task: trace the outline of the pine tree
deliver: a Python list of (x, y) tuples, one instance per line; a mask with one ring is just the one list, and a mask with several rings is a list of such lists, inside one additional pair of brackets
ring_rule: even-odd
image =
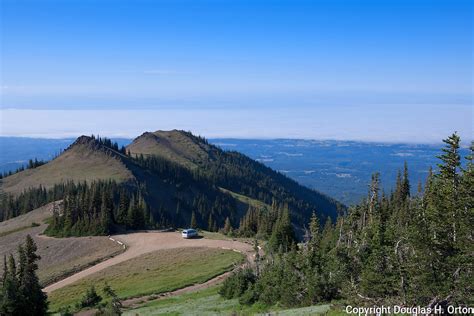
[(305, 273), (307, 276), (307, 283), (308, 299), (311, 304), (314, 304), (320, 301), (324, 295), (323, 266), (323, 255), (321, 247), (321, 240), (322, 238), (320, 228), (319, 220), (315, 212), (313, 210), (309, 225), (310, 238), (307, 245), (307, 251), (305, 255), (307, 261), (307, 265)]
[(371, 224), (375, 213), (379, 203), (380, 178), (380, 174), (377, 172), (372, 175), (372, 177), (369, 191), (368, 202), (368, 206), (367, 210), (364, 211), (362, 221), (362, 227), (364, 227), (368, 224)]
[(441, 179), (441, 198), (443, 203), (446, 210), (451, 216), (449, 222), (451, 222), (452, 229), (450, 234), (453, 242), (456, 242), (457, 232), (456, 219), (458, 215), (459, 199), (459, 169), (461, 165), (461, 158), (459, 153), (460, 141), (460, 137), (455, 133), (442, 141), (447, 145), (442, 149), (444, 154), (437, 157), (443, 162), (438, 165), (440, 172), (438, 177)]
[(47, 297), (42, 291), (36, 272), (38, 267), (36, 262), (41, 258), (36, 253), (37, 249), (36, 245), (30, 235), (27, 235), (24, 245), (18, 248), (18, 267), (12, 255), (10, 255), (8, 265), (5, 257), (4, 262), (4, 274), (2, 282), (0, 309), (0, 314), (5, 315), (47, 315)]
[(19, 289), (19, 285), (17, 277), (16, 264), (13, 255), (10, 254), (8, 260), (8, 264), (4, 258), (4, 267), (6, 268), (2, 282), (2, 294), (1, 296), (2, 300), (0, 303), (0, 314), (5, 315), (21, 315), (21, 305)]
[(190, 226), (191, 228), (196, 229), (197, 227), (197, 223), (196, 218), (194, 210), (191, 215)]
[(212, 232), (214, 227), (214, 222), (212, 216), (212, 215), (210, 212), (208, 219), (208, 231)]
[(124, 225), (127, 221), (127, 216), (129, 205), (129, 200), (125, 190), (121, 190), (120, 192), (119, 203), (116, 221), (120, 224)]
[(402, 198), (404, 202), (409, 196), (410, 198), (410, 185), (408, 171), (408, 166), (406, 161), (405, 160), (404, 166), (404, 170), (402, 184)]
[(268, 244), (270, 251), (276, 252), (280, 249), (286, 252), (290, 250), (292, 245), (295, 243), (296, 239), (291, 222), (290, 218), (288, 205), (285, 205), (283, 209), (280, 212), (272, 234), (269, 240)]
[(453, 278), (454, 288), (451, 292), (453, 296), (453, 300), (459, 304), (462, 302), (469, 306), (474, 305), (474, 271), (473, 260), (474, 248), (472, 224), (474, 221), (474, 142), (471, 142), (469, 155), (465, 157), (466, 161), (466, 167), (462, 169), (462, 175), (460, 181), (460, 207), (458, 215), (457, 239), (455, 245), (458, 252), (453, 260), (455, 267)]
[(95, 315), (112, 316), (118, 316), (122, 315), (121, 308), (122, 308), (122, 304), (119, 298), (114, 290), (106, 283), (106, 284), (103, 289), (104, 294), (111, 299), (107, 304), (104, 309), (100, 308), (98, 313)]
[(307, 245), (308, 251), (308, 255), (309, 263), (312, 268), (319, 263), (320, 259), (319, 257), (320, 253), (321, 234), (319, 220), (314, 211), (313, 212), (310, 220), (309, 227), (309, 232), (310, 238)]
[(24, 315), (46, 315), (48, 307), (46, 294), (43, 292), (36, 273), (38, 267), (36, 262), (42, 258), (36, 254), (37, 247), (30, 235), (27, 235), (24, 246), (25, 266), (20, 268), (23, 272), (21, 276), (19, 291), (21, 294), (23, 302), (22, 303)]
[(396, 180), (395, 191), (393, 194), (393, 201), (399, 205), (402, 203), (403, 199), (403, 188), (401, 171), (399, 170), (398, 169)]
[(226, 234), (231, 234), (233, 230), (229, 217), (226, 217), (225, 224), (224, 223), (223, 233)]
[(104, 190), (102, 194), (102, 200), (100, 213), (101, 219), (101, 226), (99, 234), (109, 234), (111, 230), (111, 228), (113, 224), (113, 203), (110, 196), (109, 197), (109, 193)]

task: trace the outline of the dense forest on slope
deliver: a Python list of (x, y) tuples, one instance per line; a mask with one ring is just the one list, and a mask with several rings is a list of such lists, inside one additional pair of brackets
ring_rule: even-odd
[(315, 209), (319, 217), (323, 219), (330, 217), (334, 220), (338, 214), (345, 211), (345, 206), (333, 199), (314, 190), (309, 189), (280, 173), (240, 153), (233, 151), (224, 151), (218, 147), (208, 143), (206, 139), (194, 135), (188, 132), (175, 130), (170, 132), (159, 131), (152, 133), (145, 133), (134, 140), (127, 148), (131, 155), (137, 157), (141, 155), (148, 156), (158, 156), (166, 160), (174, 161), (202, 177), (209, 179), (213, 184), (239, 194), (253, 198), (268, 204), (275, 200), (280, 204), (289, 204), (292, 220), (299, 227), (303, 227)]
[[(300, 246), (278, 247), (269, 242), (265, 258), (257, 258), (256, 266), (242, 269), (225, 281), (220, 294), (227, 298), (239, 297), (241, 303), (250, 304), (258, 302), (269, 305), (278, 304), (285, 306), (305, 306), (338, 299), (351, 303), (370, 306), (377, 305), (423, 306), (432, 307), (436, 304), (462, 306), (468, 306), (474, 304), (474, 238), (473, 234), (474, 212), (474, 168), (473, 159), (474, 143), (466, 160), (466, 168), (461, 167), (462, 158), (459, 154), (460, 137), (455, 134), (444, 140), (446, 145), (440, 156), (439, 172), (430, 174), (424, 186), (418, 185), (418, 193), (411, 197), (407, 166), (397, 177), (396, 189), (388, 195), (381, 190), (379, 173), (374, 174), (367, 198), (360, 204), (350, 208), (346, 216), (340, 216), (334, 225), (328, 220), (322, 228), (317, 217), (313, 216), (310, 222), (306, 242)], [(272, 237), (278, 235), (281, 240), (292, 240), (291, 226), (282, 224), (273, 231)]]
[[(65, 201), (64, 215), (72, 211), (72, 220), (82, 222), (85, 217), (94, 228), (66, 229), (57, 221), (56, 235), (111, 233), (115, 226), (99, 224), (102, 194), (106, 196), (107, 202), (106, 213), (117, 215), (120, 193), (127, 192), (127, 199), (144, 201), (139, 205), (146, 205), (145, 217), (153, 220), (144, 225), (129, 225), (114, 218), (111, 223), (133, 228), (149, 226), (158, 227), (176, 227), (189, 225), (193, 213), (198, 227), (214, 230), (224, 227), (226, 219), (236, 228), (249, 205), (236, 197), (235, 193), (269, 204), (287, 207), (299, 234), (314, 209), (323, 221), (329, 217), (335, 218), (338, 211), (343, 211), (345, 207), (332, 199), (300, 185), (286, 177), (243, 155), (235, 152), (225, 152), (210, 144), (204, 139), (186, 132), (176, 131), (171, 134), (179, 138), (166, 141), (173, 150), (167, 149), (169, 156), (131, 152), (129, 148), (122, 148), (108, 139), (82, 136), (57, 158), (46, 164), (41, 164), (2, 179), (0, 188), (4, 191), (0, 199), (0, 221), (22, 214), (56, 199), (66, 198), (74, 202)], [(183, 160), (195, 159), (188, 165), (172, 159), (178, 153)], [(153, 148), (153, 143), (141, 142), (142, 148)]]
[(229, 190), (261, 201), (270, 205), (275, 198), (280, 203), (288, 204), (290, 210), (298, 210), (291, 213), (293, 222), (297, 223), (299, 227), (303, 227), (311, 215), (312, 211), (317, 211), (319, 216), (324, 219), (330, 217), (334, 220), (339, 212), (343, 212), (346, 208), (341, 204), (327, 196), (321, 194), (302, 185), (280, 173), (276, 172), (262, 164), (251, 159), (244, 155), (237, 152), (228, 152), (218, 151), (215, 156), (215, 160), (202, 166), (203, 173), (219, 186)]
[[(93, 223), (100, 213), (102, 194), (105, 194), (110, 202), (107, 207), (119, 202), (120, 193), (125, 192), (136, 197), (150, 205), (148, 209), (159, 227), (187, 225), (191, 216), (191, 212), (196, 211), (198, 223), (204, 225), (207, 221), (210, 212), (215, 212), (216, 221), (221, 215), (225, 217), (218, 223), (223, 226), (224, 218), (229, 217), (237, 221), (236, 207), (237, 203), (231, 196), (218, 189), (205, 179), (196, 176), (188, 170), (169, 161), (155, 157), (144, 158), (140, 156), (135, 159), (125, 155), (124, 149), (119, 149), (107, 139), (97, 138), (81, 137), (66, 151), (81, 152), (81, 158), (102, 153), (107, 162), (113, 160), (116, 165), (121, 166), (123, 174), (130, 173), (129, 180), (120, 182), (108, 180), (94, 179), (87, 181), (75, 181), (71, 180), (48, 187), (41, 186), (28, 188), (16, 195), (5, 193), (0, 197), (0, 219), (4, 220), (24, 213), (54, 200), (65, 199), (66, 213), (72, 212), (73, 221), (83, 217), (78, 215), (81, 209)], [(83, 170), (84, 174), (90, 173), (90, 170)], [(94, 234), (96, 229), (89, 231)]]

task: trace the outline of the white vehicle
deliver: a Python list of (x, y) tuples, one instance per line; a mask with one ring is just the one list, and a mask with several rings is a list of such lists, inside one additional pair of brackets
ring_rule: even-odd
[(182, 231), (182, 237), (187, 239), (192, 238), (198, 236), (198, 232), (194, 229), (186, 229)]

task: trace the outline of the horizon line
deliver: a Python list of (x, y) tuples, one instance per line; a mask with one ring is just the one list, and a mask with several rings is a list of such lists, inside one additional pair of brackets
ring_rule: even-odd
[[(191, 132), (193, 135), (205, 138), (207, 140), (240, 140), (269, 141), (273, 140), (278, 141), (283, 141), (287, 140), (296, 141), (334, 142), (349, 142), (360, 143), (375, 144), (398, 145), (396, 144), (405, 145), (439, 145), (443, 143), (443, 140), (435, 141), (426, 141), (422, 142), (416, 141), (389, 140), (381, 141), (383, 140), (353, 139), (323, 138), (305, 137), (274, 137), (256, 136), (250, 137), (228, 136), (215, 136), (209, 137), (187, 130), (178, 130), (181, 131)], [(101, 137), (106, 137), (112, 139), (126, 139), (132, 141), (141, 135), (136, 136), (122, 135), (105, 135), (98, 133), (78, 133), (80, 134), (68, 135), (56, 135), (58, 136), (50, 135), (31, 134), (15, 135), (4, 135), (0, 134), (0, 138), (19, 138), (45, 140), (71, 140), (76, 139), (82, 136), (89, 136), (93, 135)], [(466, 141), (461, 138), (461, 148), (469, 148), (470, 144), (474, 139)]]

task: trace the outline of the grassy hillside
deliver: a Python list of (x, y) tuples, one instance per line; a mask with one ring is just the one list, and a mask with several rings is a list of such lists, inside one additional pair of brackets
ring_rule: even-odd
[(51, 310), (55, 311), (62, 307), (77, 303), (89, 287), (94, 285), (99, 292), (106, 282), (115, 290), (120, 298), (136, 297), (172, 291), (193, 284), (202, 283), (229, 270), (243, 259), (242, 255), (233, 251), (198, 247), (200, 248), (183, 248), (163, 250), (143, 255), (108, 268), (62, 289), (52, 292), (49, 296)]
[(218, 294), (219, 286), (213, 286), (213, 287), (195, 292), (164, 299), (152, 301), (137, 308), (126, 310), (122, 315), (129, 316), (139, 315), (143, 316), (160, 315), (266, 315), (270, 313), (273, 315), (326, 315), (328, 314), (333, 315), (337, 314), (329, 310), (331, 305), (320, 305), (301, 308), (289, 309), (283, 309), (276, 306), (251, 306), (239, 304), (238, 299), (227, 300)]
[(28, 169), (0, 180), (0, 189), (7, 193), (17, 194), (31, 187), (37, 187), (41, 186), (49, 188), (55, 184), (67, 182), (72, 180), (76, 182), (111, 179), (120, 182), (133, 179), (133, 175), (125, 166), (118, 153), (93, 141), (88, 137), (84, 136), (79, 138), (65, 151), (55, 159), (44, 165), (33, 169)]
[(21, 216), (11, 219), (6, 221), (0, 222), (0, 236), (6, 236), (19, 231), (34, 227), (37, 224), (41, 225), (46, 220), (52, 215), (50, 211), (52, 207), (52, 204), (48, 204)]
[(168, 160), (176, 162), (190, 168), (194, 168), (204, 161), (209, 160), (209, 152), (212, 147), (190, 133), (176, 130), (170, 131), (157, 131), (152, 133), (146, 132), (139, 137), (136, 138), (127, 148), (133, 156), (142, 154), (146, 156), (151, 155), (159, 156)]
[[(23, 243), (27, 234), (32, 236), (38, 247), (37, 253), (42, 257), (38, 264), (39, 268), (38, 275), (42, 284), (47, 284), (72, 273), (83, 269), (99, 261), (119, 253), (123, 251), (122, 247), (115, 243), (110, 241), (107, 237), (87, 237), (62, 239), (52, 238), (40, 235), (47, 227), (46, 220), (51, 217), (52, 204), (49, 204), (26, 214), (0, 223), (0, 258), (11, 253), (16, 253), (18, 246)], [(3, 264), (0, 267), (0, 275), (3, 269)]]
[(223, 188), (220, 188), (222, 191), (229, 194), (239, 201), (243, 204), (249, 206), (262, 209), (268, 208), (269, 210), (272, 206), (267, 204), (256, 199), (250, 198), (246, 196), (239, 194)]

